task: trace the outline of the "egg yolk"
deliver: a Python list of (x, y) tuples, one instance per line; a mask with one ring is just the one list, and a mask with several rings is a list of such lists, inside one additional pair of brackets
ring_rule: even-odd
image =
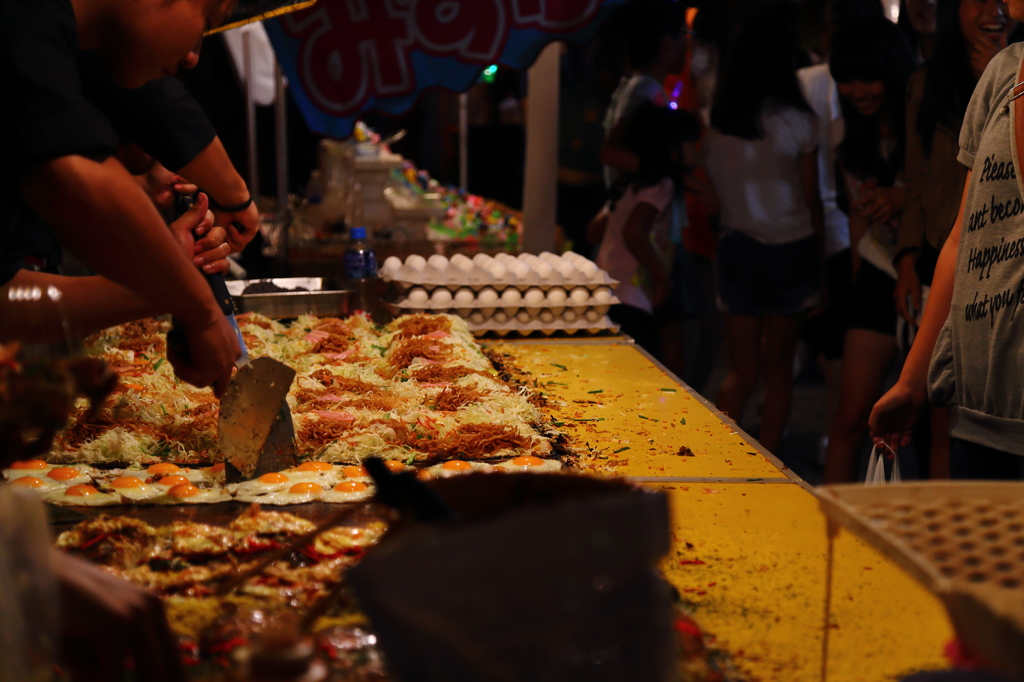
[(386, 467), (393, 472), (403, 471), (406, 467), (402, 462), (395, 460), (388, 460), (384, 462)]
[(209, 467), (209, 471), (212, 473), (218, 473), (225, 470), (225, 465), (222, 461)]
[(434, 477), (430, 472), (424, 469), (418, 470), (416, 475), (419, 480), (430, 480)]
[(296, 469), (297, 471), (310, 472), (324, 472), (329, 471), (333, 468), (332, 465), (326, 462), (312, 461), (308, 461), (299, 465)]
[(467, 462), (459, 460), (451, 460), (442, 464), (442, 469), (453, 471), (467, 471), (472, 469), (472, 466)]
[(320, 493), (323, 489), (319, 484), (311, 482), (301, 482), (292, 486), (289, 490), (289, 492), (295, 494), (316, 493)]
[(512, 460), (512, 464), (518, 466), (537, 466), (543, 464), (543, 459), (533, 456), (526, 455), (517, 457)]
[(334, 487), (335, 492), (350, 493), (361, 492), (367, 490), (367, 487), (364, 483), (356, 481), (347, 481), (340, 483)]
[(272, 473), (268, 473), (260, 476), (258, 480), (263, 483), (273, 484), (289, 482), (288, 476), (278, 472), (274, 472)]
[(25, 461), (17, 461), (11, 464), (9, 468), (16, 470), (35, 470), (47, 468), (49, 465), (45, 462), (41, 460), (29, 460)]
[(143, 484), (139, 478), (132, 476), (127, 476), (123, 477), (119, 477), (111, 482), (111, 486), (114, 488), (134, 488), (141, 487)]
[(73, 468), (67, 467), (59, 467), (50, 470), (47, 475), (50, 478), (56, 480), (65, 481), (77, 478), (81, 475), (79, 471)]
[(10, 483), (13, 485), (18, 485), (31, 488), (42, 488), (45, 484), (40, 478), (26, 476), (14, 480)]
[(187, 498), (196, 496), (200, 493), (200, 489), (190, 484), (186, 483), (172, 487), (168, 492), (169, 496), (180, 498)]
[(357, 478), (368, 477), (368, 474), (365, 468), (361, 466), (347, 466), (343, 468), (343, 476), (350, 478)]
[(151, 465), (146, 472), (157, 475), (177, 474), (181, 469), (177, 465), (170, 463), (164, 462)]
[(65, 494), (69, 496), (87, 496), (98, 493), (97, 489), (90, 485), (76, 485), (68, 488)]
[(170, 487), (174, 487), (182, 485), (189, 484), (189, 480), (183, 476), (179, 475), (172, 475), (161, 478), (158, 482), (159, 484)]

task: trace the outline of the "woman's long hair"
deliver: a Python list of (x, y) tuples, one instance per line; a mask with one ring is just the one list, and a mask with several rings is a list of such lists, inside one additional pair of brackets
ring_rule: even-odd
[[(881, 81), (884, 85), (884, 103), (879, 114), (864, 117), (846, 98), (840, 98), (846, 132), (840, 147), (840, 161), (848, 172), (862, 179), (873, 178), (882, 186), (891, 186), (903, 165), (905, 142), (905, 94), (906, 84), (913, 67), (913, 58), (903, 31), (886, 18), (864, 18), (843, 28), (836, 34), (829, 63), (831, 75), (837, 83)], [(881, 147), (881, 121), (885, 116), (891, 133), (896, 142), (895, 147), (888, 156), (883, 155)]]
[(768, 15), (758, 14), (749, 18), (740, 25), (732, 40), (724, 62), (713, 100), (711, 111), (711, 126), (725, 134), (750, 140), (761, 139), (764, 134), (762, 123), (763, 106), (769, 101), (813, 113), (803, 95), (796, 73), (800, 52), (797, 31), (781, 12)]
[(639, 189), (655, 185), (666, 178), (678, 180), (684, 168), (680, 150), (684, 142), (695, 140), (699, 135), (698, 125), (693, 116), (681, 109), (674, 110), (645, 101), (627, 122), (623, 137), (623, 146), (638, 157), (640, 163), (636, 173), (622, 173), (609, 192), (612, 208), (628, 187)]

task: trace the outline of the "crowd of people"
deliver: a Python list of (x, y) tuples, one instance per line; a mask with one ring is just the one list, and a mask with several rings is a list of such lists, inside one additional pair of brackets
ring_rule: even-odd
[[(764, 1), (726, 28), (716, 15), (717, 37), (701, 33), (714, 12), (667, 0), (638, 0), (627, 9), (629, 71), (610, 98), (601, 153), (608, 200), (586, 231), (599, 265), (622, 282), (612, 318), (678, 375), (690, 378), (693, 366), (715, 364), (714, 355), (683, 356), (684, 332), (712, 307), (723, 316), (726, 373), (720, 386), (695, 385), (702, 392), (717, 390), (717, 407), (738, 421), (760, 385), (764, 390), (758, 437), (765, 449), (783, 455), (798, 356), (819, 364), (825, 379), (827, 426), (822, 442), (825, 483), (862, 480), (869, 444), (891, 457), (901, 447), (920, 478), (1020, 478), (1024, 469), (1024, 447), (1016, 432), (1024, 427), (1024, 397), (1018, 377), (1016, 310), (1024, 296), (1015, 262), (1024, 252), (1012, 227), (1024, 211), (1016, 170), (1015, 107), (1021, 49), (1014, 42), (1024, 2), (991, 0), (902, 0), (897, 22), (881, 0), (829, 0), (812, 46), (802, 25), (804, 7), (787, 0)], [(715, 238), (713, 288), (699, 278), (699, 243)], [(666, 75), (679, 74), (680, 87), (668, 95)]]

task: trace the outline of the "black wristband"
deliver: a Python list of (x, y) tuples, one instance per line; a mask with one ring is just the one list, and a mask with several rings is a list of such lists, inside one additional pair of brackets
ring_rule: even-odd
[(253, 199), (251, 196), (243, 203), (231, 206), (225, 206), (218, 203), (207, 192), (210, 208), (217, 211), (229, 213), (238, 213), (247, 209), (253, 203)]

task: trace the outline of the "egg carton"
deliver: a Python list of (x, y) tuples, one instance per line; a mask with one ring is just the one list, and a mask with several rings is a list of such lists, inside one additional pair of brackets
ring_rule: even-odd
[(571, 335), (580, 333), (594, 335), (611, 332), (616, 334), (619, 330), (619, 326), (613, 323), (609, 317), (605, 315), (595, 322), (583, 319), (572, 322), (557, 319), (551, 322), (536, 320), (526, 323), (513, 319), (503, 323), (497, 322), (492, 318), (481, 323), (467, 322), (470, 331), (476, 336), (482, 336), (490, 332), (503, 337), (511, 334), (525, 336), (536, 334), (544, 336), (551, 336), (559, 332)]
[(512, 302), (502, 301), (499, 297), (498, 301), (482, 301), (480, 296), (475, 296), (472, 301), (459, 301), (447, 298), (439, 301), (429, 298), (425, 301), (413, 301), (407, 296), (386, 304), (393, 315), (404, 312), (442, 312), (453, 311), (461, 317), (469, 318), (474, 312), (479, 312), (488, 318), (498, 311), (503, 311), (512, 317), (522, 309), (536, 317), (541, 315), (543, 311), (549, 311), (556, 317), (561, 316), (565, 310), (572, 311), (578, 315), (584, 315), (588, 309), (595, 309), (602, 315), (606, 314), (612, 305), (622, 303), (615, 295), (601, 296), (592, 294), (584, 300), (576, 301), (569, 297), (558, 303), (551, 302), (547, 297), (539, 303), (528, 303), (521, 299)]
[(465, 287), (477, 291), (489, 286), (499, 290), (511, 287), (524, 289), (534, 287), (546, 290), (555, 287), (583, 287), (594, 289), (605, 286), (614, 288), (618, 283), (591, 261), (576, 254), (569, 256), (557, 256), (545, 252), (546, 260), (523, 253), (518, 259), (503, 253), (494, 258), (479, 253), (472, 260), (461, 254), (454, 255), (451, 261), (440, 255), (432, 255), (429, 260), (417, 255), (409, 256), (404, 263), (396, 257), (387, 258), (379, 273), (380, 278), (395, 284), (402, 292), (416, 286), (458, 288)]

